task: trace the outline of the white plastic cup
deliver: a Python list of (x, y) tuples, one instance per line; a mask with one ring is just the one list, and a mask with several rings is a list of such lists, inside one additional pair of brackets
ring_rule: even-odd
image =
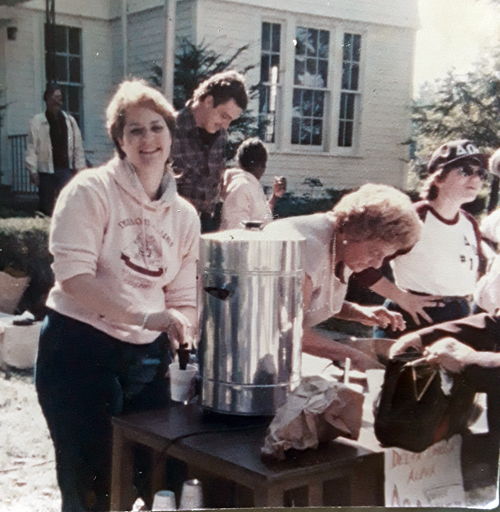
[(197, 374), (198, 369), (197, 365), (191, 364), (187, 364), (186, 370), (181, 370), (179, 367), (179, 363), (173, 363), (169, 365), (170, 386), (171, 400), (178, 402), (187, 402), (190, 398), (192, 386), (194, 385), (194, 380)]
[(367, 380), (368, 388), (368, 393), (371, 395), (378, 393), (380, 390), (384, 381), (385, 369), (366, 369), (365, 372)]
[(167, 490), (161, 490), (156, 492), (154, 498), (152, 507), (152, 511), (171, 511), (176, 509), (175, 495), (173, 491)]
[(185, 481), (183, 485), (180, 503), (179, 510), (192, 510), (199, 509), (203, 508), (203, 498), (202, 487), (201, 483), (198, 479), (194, 479)]

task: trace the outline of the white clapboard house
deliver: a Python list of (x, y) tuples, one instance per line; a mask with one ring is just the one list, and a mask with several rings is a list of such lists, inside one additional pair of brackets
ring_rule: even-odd
[(2, 120), (0, 131), (1, 185), (11, 186), (14, 191), (30, 190), (23, 164), (23, 150), (30, 118), (44, 108), (42, 96), (46, 83), (47, 44), (46, 39), (47, 21), (55, 22), (54, 52), (56, 76), (65, 93), (67, 110), (75, 116), (81, 126), (87, 158), (95, 166), (111, 157), (113, 149), (104, 129), (105, 107), (115, 87), (124, 76), (132, 75), (150, 78), (154, 64), (164, 67), (164, 92), (171, 97), (175, 45), (183, 38), (206, 45), (220, 53), (229, 55), (242, 45), (250, 45), (237, 62), (239, 69), (252, 63), (255, 67), (247, 74), (248, 85), (261, 84), (260, 93), (251, 106), (262, 122), (261, 134), (271, 153), (266, 182), (276, 173), (288, 177), (289, 189), (300, 193), (309, 189), (304, 180), (318, 178), (324, 187), (350, 188), (372, 180), (404, 187), (408, 156), (409, 118), (415, 38), (418, 23), (417, 0), (206, 0), (0, 0), (0, 100)]

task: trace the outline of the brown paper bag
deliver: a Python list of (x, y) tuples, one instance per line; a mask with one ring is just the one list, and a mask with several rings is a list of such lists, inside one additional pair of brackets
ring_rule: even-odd
[(303, 450), (309, 448), (317, 448), (319, 443), (329, 441), (339, 436), (354, 439), (358, 438), (362, 420), (362, 409), (364, 398), (362, 394), (339, 382), (325, 379), (319, 376), (311, 376), (303, 379), (298, 387), (289, 395), (285, 404), (279, 408), (269, 428), (262, 450), (263, 456), (270, 456), (280, 459), (285, 459), (285, 450), (294, 449)]

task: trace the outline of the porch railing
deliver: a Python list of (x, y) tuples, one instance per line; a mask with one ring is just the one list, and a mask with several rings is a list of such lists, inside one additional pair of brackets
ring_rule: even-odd
[(31, 194), (36, 194), (37, 188), (30, 181), (29, 174), (25, 168), (24, 161), (24, 157), (27, 144), (28, 134), (8, 135), (10, 154), (10, 163), (12, 171), (12, 189), (14, 193)]

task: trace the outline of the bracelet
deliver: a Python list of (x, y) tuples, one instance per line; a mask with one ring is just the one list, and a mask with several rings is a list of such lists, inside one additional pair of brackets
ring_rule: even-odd
[(142, 331), (143, 330), (147, 328), (145, 327), (150, 314), (149, 312), (145, 314), (144, 317), (143, 321), (140, 327), (141, 327)]

